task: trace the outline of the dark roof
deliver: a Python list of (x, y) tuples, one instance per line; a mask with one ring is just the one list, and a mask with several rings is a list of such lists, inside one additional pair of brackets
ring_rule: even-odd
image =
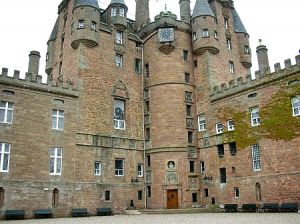
[(58, 17), (57, 19), (54, 26), (50, 36), (49, 41), (54, 40), (57, 38), (58, 28)]
[(236, 10), (234, 8), (232, 11), (234, 23), (234, 26), (235, 32), (240, 33), (246, 33), (248, 34), (238, 14)]
[(211, 16), (215, 17), (215, 16), (207, 0), (197, 0), (195, 4), (194, 10), (193, 11), (192, 18), (194, 18), (200, 16)]
[(98, 1), (96, 0), (75, 0), (74, 7), (75, 8), (79, 6), (89, 6), (94, 7), (98, 9), (99, 9)]
[(125, 1), (123, 0), (111, 0), (111, 4), (115, 3), (124, 4), (125, 6)]

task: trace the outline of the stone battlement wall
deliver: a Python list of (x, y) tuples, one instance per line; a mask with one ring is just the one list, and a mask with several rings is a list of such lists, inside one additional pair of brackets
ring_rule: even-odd
[(65, 83), (62, 78), (60, 79), (54, 80), (50, 78), (48, 78), (47, 83), (42, 83), (42, 77), (43, 76), (30, 73), (25, 73), (25, 79), (21, 79), (20, 76), (20, 71), (16, 70), (14, 70), (13, 76), (8, 76), (8, 69), (6, 68), (2, 68), (2, 72), (0, 75), (0, 84), (9, 86), (13, 86), (33, 90), (47, 92), (77, 98), (78, 96), (78, 92), (81, 85), (79, 82), (75, 84), (71, 81), (67, 80)]
[(282, 69), (280, 63), (276, 63), (274, 66), (274, 71), (272, 74), (270, 68), (266, 68), (265, 70), (261, 71), (255, 71), (255, 79), (252, 79), (250, 74), (245, 77), (247, 78), (240, 77), (234, 80), (229, 81), (228, 83), (224, 83), (219, 86), (215, 86), (211, 91), (211, 101), (216, 101), (223, 98), (229, 97), (232, 95), (260, 86), (265, 85), (271, 82), (275, 82), (276, 81), (297, 73), (300, 73), (300, 55), (295, 56), (296, 64), (294, 65), (291, 64), (291, 59), (286, 59), (284, 62), (286, 68)]

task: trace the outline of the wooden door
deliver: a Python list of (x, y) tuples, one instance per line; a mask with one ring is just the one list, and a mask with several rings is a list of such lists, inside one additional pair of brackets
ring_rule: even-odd
[(167, 193), (167, 208), (170, 209), (177, 209), (178, 207), (178, 190), (168, 190)]

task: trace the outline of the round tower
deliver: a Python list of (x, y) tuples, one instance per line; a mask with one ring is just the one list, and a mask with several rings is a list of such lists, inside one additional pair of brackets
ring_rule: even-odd
[(108, 22), (109, 24), (113, 24), (117, 29), (121, 30), (125, 30), (127, 27), (127, 13), (128, 9), (126, 5), (125, 4), (124, 0), (111, 0), (111, 2), (107, 10), (108, 14)]
[(210, 53), (214, 55), (219, 53), (219, 45), (216, 28), (216, 21), (215, 16), (207, 0), (196, 0), (195, 7), (193, 11), (192, 20), (191, 25), (192, 23), (193, 50), (195, 54), (199, 55), (203, 54), (207, 49)]
[(142, 25), (146, 23), (150, 20), (149, 13), (149, 0), (136, 0), (136, 10), (135, 27), (138, 28), (142, 26)]
[(48, 76), (50, 76), (52, 72), (53, 68), (54, 60), (54, 44), (57, 37), (58, 27), (58, 19), (57, 19), (52, 31), (49, 39), (47, 43), (47, 47), (46, 62), (46, 67), (45, 71)]
[(268, 50), (265, 45), (262, 44), (262, 40), (260, 38), (259, 42), (259, 46), (257, 46), (256, 50), (258, 63), (259, 67), (259, 70), (263, 71), (265, 68), (269, 68), (269, 67)]
[(99, 31), (100, 15), (100, 11), (99, 6), (97, 0), (75, 0), (74, 4), (73, 15), (72, 39), (71, 45), (75, 50), (81, 42), (83, 44), (87, 47), (94, 47), (98, 46)]
[(190, 23), (191, 16), (190, 9), (190, 0), (181, 0), (179, 1), (180, 7), (180, 20), (184, 21), (188, 23)]
[(232, 10), (233, 18), (235, 32), (237, 36), (239, 53), (240, 55), (240, 59), (242, 64), (246, 69), (250, 69), (252, 67), (251, 52), (249, 42), (249, 36), (237, 12), (235, 9)]

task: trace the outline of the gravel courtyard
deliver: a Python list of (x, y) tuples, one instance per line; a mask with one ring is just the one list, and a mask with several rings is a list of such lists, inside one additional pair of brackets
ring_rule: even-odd
[(3, 224), (45, 224), (114, 224), (183, 224), (243, 224), (300, 224), (300, 214), (294, 213), (252, 213), (230, 213), (202, 213), (198, 214), (178, 214), (156, 215), (136, 215), (130, 216), (120, 215), (100, 217), (76, 218), (47, 219), (24, 220), (16, 221), (0, 221)]

